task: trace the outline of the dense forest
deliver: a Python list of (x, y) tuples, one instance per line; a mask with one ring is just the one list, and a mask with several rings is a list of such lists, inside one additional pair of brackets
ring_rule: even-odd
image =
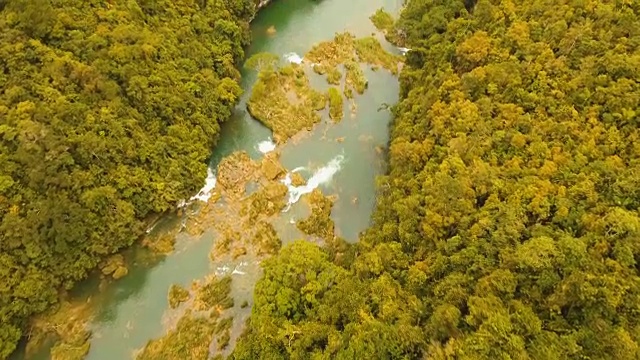
[(254, 14), (257, 1), (155, 0), (0, 0), (0, 358), (5, 358), (11, 353), (26, 327), (28, 316), (44, 310), (58, 300), (58, 290), (70, 287), (98, 264), (102, 258), (132, 244), (144, 231), (146, 218), (174, 207), (176, 203), (196, 193), (204, 182), (208, 158), (221, 122), (228, 118), (241, 92), (237, 64), (243, 57), (243, 47), (249, 40), (248, 22)]
[(305, 241), (295, 243), (264, 263), (265, 275), (256, 287), (255, 304), (247, 331), (231, 357), (237, 359), (637, 359), (640, 355), (640, 216), (640, 128), (640, 0), (478, 0), (409, 0), (398, 21), (387, 26), (387, 37), (410, 49), (401, 76), (401, 101), (395, 106), (388, 174), (380, 179), (378, 203), (371, 228), (362, 236), (360, 244), (349, 250), (323, 249)]

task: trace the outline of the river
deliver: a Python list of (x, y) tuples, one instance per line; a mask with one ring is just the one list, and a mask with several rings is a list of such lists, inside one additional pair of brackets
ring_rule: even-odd
[[(183, 232), (177, 235), (176, 250), (166, 257), (154, 256), (143, 248), (128, 250), (129, 274), (122, 279), (100, 286), (98, 280), (89, 280), (75, 291), (77, 300), (91, 302), (91, 347), (87, 359), (94, 360), (129, 359), (151, 339), (162, 336), (181, 314), (181, 309), (169, 310), (166, 292), (173, 283), (189, 288), (192, 281), (212, 273), (232, 275), (232, 293), (236, 305), (230, 311), (234, 318), (232, 346), (250, 312), (250, 307), (240, 308), (243, 301), (251, 302), (253, 286), (261, 274), (260, 265), (251, 254), (233, 260), (226, 258), (210, 260), (208, 254), (216, 239), (212, 230), (206, 229), (202, 236), (192, 237)], [(384, 171), (383, 147), (387, 144), (390, 112), (377, 110), (384, 103), (396, 103), (398, 94), (398, 80), (385, 71), (364, 71), (370, 86), (363, 95), (356, 96), (357, 110), (354, 117), (349, 115), (348, 102), (345, 102), (345, 118), (337, 124), (324, 120), (300, 140), (282, 145), (280, 162), (289, 170), (304, 168), (303, 175), (308, 179), (327, 171), (320, 188), (326, 195), (338, 195), (332, 211), (337, 234), (349, 241), (357, 241), (358, 234), (368, 226), (375, 201), (375, 177)], [(400, 8), (403, 0), (275, 0), (258, 14), (251, 26), (253, 39), (246, 56), (261, 52), (270, 52), (284, 57), (288, 54), (304, 54), (317, 42), (332, 39), (336, 32), (348, 31), (358, 36), (368, 36), (376, 31), (368, 17), (381, 7), (395, 14)], [(244, 150), (257, 160), (270, 148), (270, 131), (248, 115), (245, 104), (257, 74), (243, 70), (242, 86), (245, 94), (233, 118), (223, 124), (220, 139), (213, 152), (210, 166), (214, 172), (221, 159), (235, 151)], [(274, 225), (284, 243), (304, 236), (291, 223), (305, 214), (305, 209), (298, 202), (287, 212), (282, 214)], [(183, 220), (176, 214), (162, 219), (149, 235), (157, 235), (174, 227)], [(49, 351), (44, 349), (30, 359), (49, 359)], [(323, 79), (312, 78), (313, 85), (324, 90), (327, 86)], [(395, 50), (391, 45), (384, 44), (390, 51)]]

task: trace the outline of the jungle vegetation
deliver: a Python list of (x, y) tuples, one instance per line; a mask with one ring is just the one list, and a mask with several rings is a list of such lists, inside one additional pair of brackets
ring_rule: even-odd
[(198, 1), (139, 0), (135, 1), (59, 0), (0, 0), (0, 358), (6, 358), (14, 349), (31, 315), (45, 310), (58, 300), (59, 290), (68, 289), (85, 277), (104, 257), (132, 244), (145, 229), (145, 219), (174, 207), (177, 202), (196, 193), (206, 177), (207, 160), (222, 122), (229, 117), (241, 92), (237, 64), (243, 57), (243, 46), (249, 42), (248, 22), (255, 12), (255, 0)]
[(345, 258), (354, 260), (337, 262), (335, 254), (304, 241), (283, 248), (277, 256), (264, 262), (264, 278), (258, 282), (250, 324), (231, 357), (237, 359), (637, 359), (640, 355), (640, 216), (640, 0), (478, 0), (409, 0), (399, 19), (391, 25), (387, 17), (378, 12), (377, 22), (397, 44), (410, 48), (400, 77), (402, 97), (396, 107), (389, 152), (389, 172), (379, 180), (379, 196), (372, 226)]

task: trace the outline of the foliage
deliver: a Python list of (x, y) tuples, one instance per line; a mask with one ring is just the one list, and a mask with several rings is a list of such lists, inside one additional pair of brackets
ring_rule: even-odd
[(406, 40), (404, 36), (404, 32), (398, 27), (396, 22), (391, 14), (387, 12), (382, 8), (379, 8), (370, 18), (371, 21), (377, 29), (383, 33), (387, 41), (393, 44), (399, 45), (403, 45)]
[(313, 71), (319, 75), (326, 75), (327, 84), (328, 83), (331, 85), (340, 85), (342, 78), (342, 74), (337, 65), (329, 63), (313, 63)]
[(231, 334), (230, 334), (233, 323), (233, 317), (226, 317), (218, 322), (215, 329), (214, 333), (219, 336), (216, 339), (216, 344), (218, 351), (222, 351), (229, 345)]
[(367, 80), (359, 64), (368, 64), (375, 67), (382, 67), (397, 76), (399, 65), (403, 59), (387, 52), (376, 38), (372, 37), (357, 38), (348, 32), (342, 32), (335, 35), (333, 40), (317, 43), (304, 57), (314, 64), (313, 70), (320, 75), (326, 74), (328, 84), (339, 85), (343, 75), (337, 67), (343, 65), (346, 71), (346, 83), (344, 87), (344, 92), (356, 90), (361, 95), (367, 87)]
[(329, 101), (329, 113), (331, 118), (335, 121), (339, 121), (344, 117), (343, 104), (344, 104), (342, 95), (338, 89), (334, 87), (330, 87), (327, 94)]
[(263, 54), (256, 54), (247, 61), (248, 66), (260, 69), (257, 81), (252, 90), (251, 96), (247, 104), (247, 108), (251, 115), (273, 131), (275, 141), (280, 144), (304, 129), (309, 129), (321, 119), (317, 111), (324, 109), (326, 104), (323, 94), (313, 89), (309, 84), (309, 80), (302, 67), (297, 64), (290, 64), (277, 69), (271, 61), (273, 57)]
[[(256, 287), (250, 326), (242, 341), (237, 344), (231, 359), (279, 359), (290, 353), (296, 353), (298, 358), (315, 358), (311, 348), (307, 349), (304, 343), (312, 344), (321, 341), (320, 336), (330, 331), (329, 327), (306, 326), (304, 321), (307, 317), (320, 318), (335, 318), (337, 321), (340, 314), (331, 315), (340, 309), (317, 309), (323, 298), (330, 297), (336, 299), (343, 289), (336, 288), (335, 284), (345, 275), (346, 271), (330, 262), (328, 256), (313, 244), (303, 241), (298, 241), (283, 248), (277, 256), (264, 261), (265, 276), (260, 279)], [(306, 339), (303, 343), (296, 341), (296, 347), (292, 348), (294, 339)], [(345, 302), (344, 307), (348, 307), (349, 302)], [(338, 333), (335, 329), (334, 334)], [(319, 330), (322, 334), (318, 335)]]
[(86, 333), (86, 337), (78, 341), (77, 343), (59, 342), (52, 347), (51, 352), (51, 360), (80, 360), (84, 359), (88, 352), (90, 348), (89, 337), (89, 333)]
[(231, 330), (227, 329), (218, 337), (217, 342), (217, 347), (219, 351), (223, 350), (229, 345), (230, 339), (230, 331)]
[(311, 193), (304, 196), (305, 200), (308, 202), (311, 209), (311, 215), (306, 219), (297, 221), (296, 226), (303, 232), (308, 235), (312, 235), (330, 241), (334, 238), (334, 229), (335, 225), (331, 217), (331, 211), (333, 203), (331, 199), (323, 195), (323, 194), (319, 189), (315, 189)]
[(349, 61), (345, 63), (346, 74), (345, 81), (346, 82), (345, 91), (354, 89), (359, 94), (363, 94), (368, 86), (368, 81), (365, 76), (360, 64), (352, 61)]
[(163, 337), (156, 340), (149, 341), (144, 348), (136, 357), (137, 360), (154, 360), (158, 359), (175, 360), (183, 359), (204, 360), (209, 359), (209, 344), (213, 341), (215, 328), (216, 324), (214, 319), (202, 318), (188, 312), (179, 321), (176, 328)]
[(13, 350), (28, 317), (44, 310), (57, 300), (57, 289), (71, 287), (97, 265), (102, 258), (132, 244), (144, 230), (144, 218), (165, 211), (197, 191), (206, 176), (206, 162), (221, 122), (228, 118), (241, 92), (236, 80), (240, 74), (235, 68), (249, 39), (247, 20), (253, 15), (254, 0), (206, 1), (149, 1), (9, 0), (0, 4), (0, 167), (0, 348), (0, 359), (8, 356)]
[(231, 289), (231, 277), (227, 276), (219, 279), (215, 277), (210, 278), (202, 285), (197, 289), (195, 297), (196, 310), (205, 311), (216, 308), (217, 309), (226, 309), (233, 306), (233, 299), (229, 296)]
[(370, 18), (371, 21), (377, 29), (384, 32), (388, 32), (394, 27), (395, 23), (393, 16), (382, 8), (379, 8)]
[(329, 67), (327, 70), (327, 82), (332, 85), (340, 85), (342, 78), (342, 73), (335, 67)]
[[(407, 57), (401, 76), (401, 99), (396, 108), (389, 153), (389, 173), (380, 179), (380, 192), (372, 226), (363, 236), (348, 270), (337, 269), (314, 245), (300, 244), (282, 249), (280, 255), (265, 264), (265, 278), (258, 283), (251, 322), (232, 358), (511, 359), (637, 359), (640, 339), (640, 279), (638, 272), (640, 224), (639, 132), (640, 76), (640, 5), (637, 1), (591, 0), (476, 1), (409, 0), (396, 25), (406, 35)], [(313, 279), (328, 279), (308, 285), (310, 269)]]
[[(175, 250), (176, 232), (175, 230), (167, 232), (160, 232), (156, 234), (150, 235), (145, 236), (141, 243), (145, 247), (151, 250), (157, 254), (170, 254)], [(200, 229), (192, 225), (192, 220), (190, 217), (186, 230), (190, 235), (197, 234)]]
[(220, 334), (225, 332), (229, 330), (231, 327), (233, 323), (233, 318), (231, 317), (226, 317), (222, 319), (217, 323), (214, 333), (216, 334)]
[(275, 229), (271, 223), (264, 221), (258, 221), (255, 226), (255, 232), (253, 238), (251, 239), (251, 243), (257, 250), (258, 255), (274, 255), (280, 250), (282, 243)]
[(403, 60), (397, 56), (385, 51), (380, 42), (373, 37), (365, 37), (354, 40), (354, 48), (360, 62), (363, 63), (380, 66), (395, 75), (399, 73), (398, 66)]
[(270, 53), (263, 52), (254, 55), (245, 61), (244, 67), (248, 69), (254, 70), (260, 72), (264, 71), (271, 72), (276, 71), (278, 64), (280, 60), (278, 56), (274, 54)]
[(169, 289), (168, 296), (169, 305), (171, 309), (175, 309), (181, 304), (189, 299), (190, 295), (188, 290), (176, 284), (172, 284)]

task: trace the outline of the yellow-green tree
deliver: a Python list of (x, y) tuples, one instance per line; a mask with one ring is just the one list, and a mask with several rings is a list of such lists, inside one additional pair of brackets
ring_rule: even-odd
[[(372, 226), (361, 239), (346, 272), (326, 297), (296, 315), (296, 333), (285, 342), (271, 343), (270, 352), (284, 358), (458, 359), (635, 359), (639, 357), (640, 327), (639, 224), (640, 180), (638, 176), (640, 93), (640, 3), (636, 1), (592, 0), (533, 1), (483, 0), (474, 1), (410, 0), (395, 25), (384, 24), (381, 13), (374, 17), (378, 25), (398, 32), (409, 49), (401, 78), (401, 98), (396, 108), (389, 149), (389, 173), (379, 180), (380, 189)], [(256, 359), (262, 354), (264, 324), (283, 320), (280, 314), (252, 318), (249, 334), (238, 349), (251, 348)], [(258, 303), (253, 315), (263, 314), (264, 308)], [(306, 348), (305, 356), (290, 349)], [(243, 351), (236, 358), (251, 358)], [(278, 285), (269, 290), (278, 294)]]

